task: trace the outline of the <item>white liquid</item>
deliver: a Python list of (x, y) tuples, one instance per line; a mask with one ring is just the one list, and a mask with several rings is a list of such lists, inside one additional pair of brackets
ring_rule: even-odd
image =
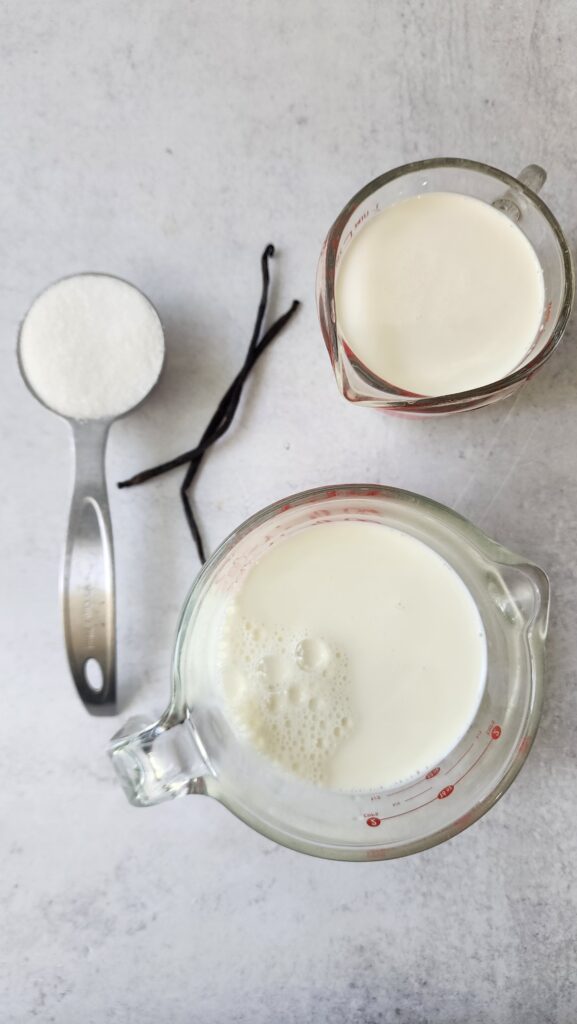
[(421, 195), (398, 202), (367, 221), (349, 245), (342, 258), (336, 278), (336, 306), (338, 327), (350, 348), (371, 371), (393, 385), (421, 395), (435, 396), (468, 390), (497, 381), (515, 369), (531, 348), (540, 328), (544, 304), (543, 276), (536, 253), (522, 231), (500, 211), (476, 198), (448, 192)]
[(36, 395), (49, 407), (62, 415), (80, 419), (112, 418), (128, 411), (145, 397), (158, 378), (164, 358), (164, 342), (162, 326), (154, 308), (145, 296), (128, 283), (108, 275), (81, 274), (58, 281), (38, 296), (27, 315), (20, 332), (20, 356), (25, 376)]
[(387, 787), (431, 768), (456, 745), (472, 721), (482, 696), (486, 669), (486, 641), (478, 609), (460, 578), (434, 551), (410, 536), (385, 526), (357, 521), (314, 525), (280, 541), (253, 566), (226, 611), (220, 646), (220, 672), (225, 712), (238, 734), (269, 758), (289, 771), (329, 787), (348, 790)]

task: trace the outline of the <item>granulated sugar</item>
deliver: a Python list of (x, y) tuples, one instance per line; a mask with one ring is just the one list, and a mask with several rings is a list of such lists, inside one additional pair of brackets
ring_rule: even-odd
[(20, 357), (25, 376), (36, 395), (53, 410), (65, 416), (80, 419), (112, 418), (126, 412), (140, 402), (154, 385), (162, 367), (164, 352), (163, 329), (154, 307), (135, 287), (115, 277), (97, 274), (82, 274), (57, 281), (36, 299), (23, 324), (20, 337)]

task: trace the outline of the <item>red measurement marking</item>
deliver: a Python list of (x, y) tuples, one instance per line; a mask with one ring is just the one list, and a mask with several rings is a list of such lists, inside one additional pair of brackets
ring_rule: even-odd
[(466, 772), (455, 781), (454, 785), (456, 785), (465, 778), (468, 773), (475, 767), (480, 760), (491, 744), (492, 740), (490, 740), (483, 749), (476, 760), (470, 765)]
[[(414, 812), (434, 802), (438, 798), (435, 797), (415, 807), (392, 815), (382, 816), (378, 819), (379, 823), (397, 818)], [(369, 818), (366, 818), (366, 823), (369, 824)], [(372, 820), (374, 816), (370, 816)]]
[(342, 514), (348, 517), (348, 518), (355, 519), (360, 516), (365, 516), (363, 515), (379, 517), (381, 516), (381, 511), (379, 508), (371, 506), (364, 507), (360, 506), (347, 506), (342, 509)]
[[(478, 763), (486, 752), (492, 741), (498, 739), (502, 734), (501, 726), (495, 725), (491, 729), (491, 738), (482, 750), (476, 759), (463, 774), (455, 782), (444, 787), (431, 799), (410, 809), (392, 815), (379, 817), (373, 815), (366, 817), (366, 824), (371, 827), (376, 827), (384, 821), (393, 819), (416, 811), (432, 803), (436, 800), (443, 800), (452, 795), (456, 786)], [(423, 796), (431, 791), (432, 787), (415, 794), (411, 797), (406, 798), (404, 802), (410, 802)], [(420, 784), (423, 780), (418, 780), (414, 783), (397, 791), (395, 795), (409, 790)], [(431, 779), (439, 774), (441, 768), (437, 767), (429, 772), (424, 778)], [(473, 748), (473, 743), (449, 771), (453, 770)], [(528, 737), (525, 737), (520, 746), (520, 751), (524, 744), (529, 744)], [(469, 816), (465, 815), (458, 823), (465, 822)]]
[(281, 511), (284, 512), (291, 510), (292, 506), (290, 503), (287, 503), (282, 506)]
[(330, 489), (332, 490), (327, 490), (325, 493), (325, 498), (328, 499), (336, 498), (338, 492), (334, 489)]
[(447, 770), (446, 774), (447, 774), (454, 770), (467, 755), (470, 752), (474, 745), (473, 742), (468, 749), (464, 752), (458, 760), (451, 768)]
[(425, 790), (408, 798), (406, 798), (404, 802), (411, 802), (411, 801), (420, 797), (424, 795), (432, 789), (434, 787), (430, 786), (432, 787), (429, 787)]
[(444, 799), (448, 797), (453, 793), (455, 786), (453, 785), (448, 785), (441, 790), (437, 795), (437, 799)]
[(394, 796), (410, 790), (419, 785), (422, 784), (423, 779), (421, 778), (408, 785), (394, 791)]

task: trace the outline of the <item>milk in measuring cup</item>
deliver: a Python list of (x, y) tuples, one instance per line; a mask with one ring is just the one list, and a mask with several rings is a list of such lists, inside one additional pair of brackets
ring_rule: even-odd
[(425, 544), (396, 529), (370, 522), (346, 521), (312, 525), (279, 541), (256, 562), (225, 609), (218, 660), (221, 689), (226, 715), (238, 735), (282, 768), (322, 785), (345, 790), (382, 788), (405, 780), (436, 765), (459, 742), (475, 715), (483, 692), (486, 670), (486, 639), (478, 609), (465, 585), (452, 568)]
[(448, 395), (495, 382), (513, 371), (523, 360), (539, 333), (544, 305), (544, 288), (542, 270), (532, 245), (517, 225), (494, 207), (478, 199), (457, 193), (441, 192), (415, 196), (398, 202), (367, 220), (347, 246), (337, 270), (335, 295), (338, 328), (352, 352), (376, 375), (402, 389), (426, 396)]

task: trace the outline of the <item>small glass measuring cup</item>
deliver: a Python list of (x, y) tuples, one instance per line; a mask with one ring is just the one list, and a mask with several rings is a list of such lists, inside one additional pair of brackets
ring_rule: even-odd
[[(130, 802), (144, 807), (186, 794), (204, 794), (216, 798), (258, 832), (294, 850), (327, 858), (357, 861), (392, 858), (418, 852), (454, 836), (484, 814), (510, 786), (524, 762), (533, 741), (540, 716), (543, 688), (543, 648), (548, 618), (548, 581), (542, 570), (498, 545), (453, 511), (418, 495), (386, 487), (360, 485), (311, 490), (274, 504), (246, 521), (221, 545), (199, 575), (187, 599), (179, 625), (173, 667), (172, 697), (168, 708), (155, 724), (135, 717), (113, 738), (110, 755)], [(355, 520), (383, 523), (409, 533), (437, 551), (462, 578), (476, 602), (484, 624), (488, 647), (487, 685), (475, 719), (455, 749), (424, 775), (389, 790), (342, 792), (322, 788), (283, 771), (237, 736), (220, 701), (216, 664), (206, 654), (217, 646), (223, 607), (262, 553), (290, 534), (318, 523)]]
[[(406, 164), (379, 176), (354, 195), (339, 215), (325, 239), (317, 270), (317, 302), (321, 328), (340, 392), (350, 401), (404, 414), (444, 414), (476, 408), (511, 395), (542, 366), (560, 342), (570, 315), (574, 294), (574, 274), (568, 243), (555, 217), (537, 194), (545, 182), (546, 172), (535, 164), (525, 168), (517, 178), (484, 163), (456, 158), (437, 158)], [(520, 365), (509, 374), (496, 382), (458, 393), (432, 397), (419, 395), (402, 389), (376, 375), (356, 355), (340, 332), (335, 307), (335, 279), (340, 261), (349, 244), (370, 218), (397, 201), (428, 192), (455, 192), (474, 197), (493, 205), (511, 218), (529, 239), (540, 262), (544, 280), (545, 298), (542, 320), (537, 336)]]

